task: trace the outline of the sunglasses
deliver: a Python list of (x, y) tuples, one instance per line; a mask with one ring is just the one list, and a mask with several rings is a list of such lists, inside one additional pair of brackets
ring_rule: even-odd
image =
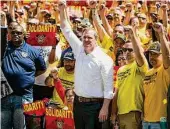
[(133, 52), (133, 49), (131, 48), (122, 48), (123, 53), (124, 52), (128, 52), (126, 51), (130, 52)]
[(21, 35), (24, 33), (22, 32), (12, 31), (11, 34), (14, 35), (14, 34)]
[(126, 60), (126, 59), (122, 57), (123, 58), (118, 58), (118, 61), (122, 61), (121, 60), (123, 61)]
[(140, 19), (145, 20), (146, 18), (141, 17), (137, 17)]

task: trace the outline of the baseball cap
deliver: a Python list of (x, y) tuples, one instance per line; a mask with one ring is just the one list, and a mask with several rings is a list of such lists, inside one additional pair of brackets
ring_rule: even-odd
[(108, 14), (106, 17), (107, 19), (112, 20), (113, 20), (113, 14)]
[(81, 20), (81, 24), (80, 24), (83, 28), (92, 27), (91, 23), (90, 23), (89, 19), (85, 18)]
[(126, 40), (126, 37), (122, 34), (117, 34), (117, 35), (114, 40), (118, 39), (118, 38), (122, 39), (122, 40), (125, 44)]
[(149, 51), (154, 52), (160, 54), (161, 54), (161, 44), (157, 41), (155, 42), (153, 42), (150, 46), (148, 50)]
[(139, 13), (138, 16), (138, 18), (145, 18), (146, 19), (147, 18), (145, 14), (143, 13)]
[(72, 52), (66, 52), (64, 55), (64, 59), (69, 60), (75, 60), (74, 55), (74, 53)]

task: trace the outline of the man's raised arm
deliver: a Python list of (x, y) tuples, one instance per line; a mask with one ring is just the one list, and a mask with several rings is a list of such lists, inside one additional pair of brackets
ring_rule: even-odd
[(79, 52), (80, 48), (82, 45), (82, 43), (74, 33), (72, 30), (67, 18), (66, 2), (67, 1), (60, 1), (59, 3), (60, 19), (61, 29), (65, 37), (69, 43), (72, 48), (75, 55)]
[(153, 26), (154, 29), (159, 35), (161, 46), (163, 60), (163, 64), (165, 69), (169, 69), (169, 74), (170, 72), (170, 48), (168, 42), (166, 38), (166, 35), (162, 24), (160, 23), (155, 23)]
[(127, 26), (128, 27), (124, 27), (129, 31), (130, 35), (130, 36), (132, 43), (134, 51), (136, 61), (139, 67), (140, 65), (140, 67), (143, 66), (143, 64), (144, 64), (146, 59), (144, 55), (144, 51), (140, 43), (140, 41), (137, 36), (136, 33), (136, 28), (135, 27)]

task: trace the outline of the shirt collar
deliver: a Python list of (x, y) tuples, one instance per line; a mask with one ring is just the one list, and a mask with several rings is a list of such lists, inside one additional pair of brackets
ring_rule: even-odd
[(14, 49), (20, 49), (25, 48), (23, 47), (27, 44), (26, 43), (24, 40), (21, 46), (19, 47), (18, 48), (13, 45), (12, 41), (9, 41), (9, 46), (13, 48)]
[(98, 51), (100, 48), (98, 45), (97, 48), (96, 46), (92, 52), (87, 55), (91, 57), (95, 57), (100, 53)]

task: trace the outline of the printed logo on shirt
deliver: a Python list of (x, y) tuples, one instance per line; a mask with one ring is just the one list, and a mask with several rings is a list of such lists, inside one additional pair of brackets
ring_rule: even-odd
[(69, 80), (60, 79), (62, 83), (62, 85), (66, 88), (73, 88), (74, 82), (68, 81)]
[(118, 80), (121, 81), (123, 80), (130, 75), (131, 75), (131, 69), (127, 69), (127, 70), (118, 74)]
[(110, 47), (109, 50), (113, 52), (113, 47)]
[(146, 76), (144, 79), (144, 84), (147, 85), (151, 83), (155, 83), (157, 75), (157, 72), (152, 75)]
[(22, 57), (24, 57), (24, 58), (28, 56), (28, 53), (25, 52), (21, 52)]

